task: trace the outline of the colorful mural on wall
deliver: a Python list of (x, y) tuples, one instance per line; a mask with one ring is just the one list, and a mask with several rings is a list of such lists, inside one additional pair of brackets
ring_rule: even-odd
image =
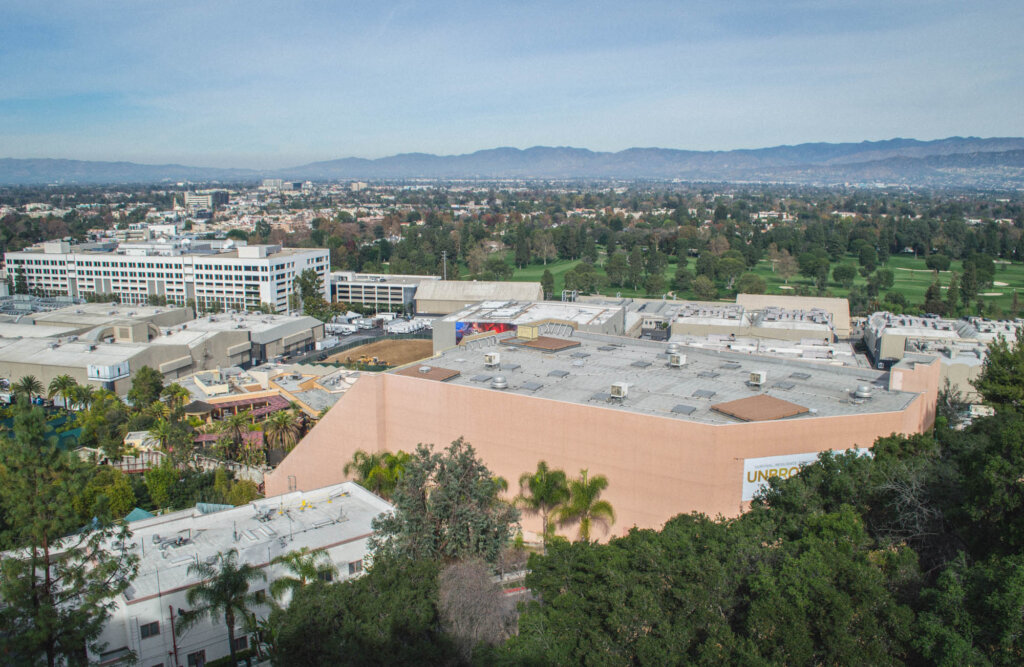
[(458, 321), (455, 326), (456, 344), (460, 343), (464, 336), (471, 335), (470, 336), (482, 333), (499, 333), (511, 331), (516, 332), (516, 325), (508, 323), (478, 322), (468, 322)]

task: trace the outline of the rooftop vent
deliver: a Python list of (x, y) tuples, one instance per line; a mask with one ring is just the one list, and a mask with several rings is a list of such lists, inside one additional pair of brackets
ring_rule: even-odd
[(628, 393), (628, 384), (624, 382), (616, 382), (611, 385), (610, 394), (611, 398), (618, 399), (623, 399), (627, 397)]
[(433, 369), (429, 366), (420, 366), (418, 370), (419, 373), (424, 374), (431, 373), (429, 372)]
[(861, 399), (870, 399), (872, 396), (872, 390), (870, 386), (866, 384), (862, 384), (857, 386), (856, 390), (854, 392), (854, 397)]
[(671, 355), (671, 354), (675, 354), (679, 352), (680, 346), (676, 343), (670, 343), (667, 347), (667, 353)]
[(491, 388), (501, 390), (507, 389), (509, 385), (505, 377), (500, 375), (494, 377), (491, 383)]

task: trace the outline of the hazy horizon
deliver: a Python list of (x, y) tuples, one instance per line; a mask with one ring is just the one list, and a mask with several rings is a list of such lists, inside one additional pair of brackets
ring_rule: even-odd
[(632, 147), (725, 150), (820, 142), (862, 142), (905, 137), (924, 141), (955, 136), (1015, 137), (1024, 135), (1019, 110), (1024, 104), (1024, 51), (1018, 45), (1024, 14), (1015, 2), (829, 2), (731, 3), (727, 6), (688, 6), (667, 2), (609, 3), (518, 3), (513, 6), (478, 6), (473, 3), (351, 3), (185, 2), (167, 6), (114, 0), (100, 6), (15, 0), (6, 4), (0, 39), (5, 86), (0, 93), (0, 156), (19, 158), (55, 158), (271, 169), (345, 157), (375, 158), (413, 152), (453, 155), (500, 147), (566, 146), (613, 152)]

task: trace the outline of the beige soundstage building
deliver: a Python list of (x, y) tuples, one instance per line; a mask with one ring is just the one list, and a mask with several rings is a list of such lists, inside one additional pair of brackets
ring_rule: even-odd
[[(694, 511), (731, 517), (741, 512), (768, 475), (788, 473), (826, 449), (869, 448), (880, 435), (921, 433), (933, 424), (940, 365), (937, 358), (910, 354), (886, 372), (683, 347), (608, 335), (578, 332), (560, 338), (541, 335), (540, 328), (522, 325), (516, 333), (501, 333), (444, 350), (425, 362), (382, 374), (364, 374), (317, 426), (265, 481), (268, 495), (295, 489), (312, 489), (346, 479), (343, 468), (355, 451), (412, 451), (421, 442), (441, 447), (461, 436), (473, 445), (491, 470), (513, 483), (542, 460), (575, 476), (582, 469), (607, 476), (611, 484), (603, 496), (616, 508), (617, 520), (612, 533), (620, 536), (633, 526), (656, 529), (675, 514)], [(528, 540), (540, 526), (534, 518), (523, 517)]]

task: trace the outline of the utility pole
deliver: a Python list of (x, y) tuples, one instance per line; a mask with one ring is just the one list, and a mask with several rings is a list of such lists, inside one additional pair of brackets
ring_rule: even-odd
[(446, 275), (446, 259), (447, 251), (443, 249), (442, 253), (443, 267), (443, 280), (447, 280)]

